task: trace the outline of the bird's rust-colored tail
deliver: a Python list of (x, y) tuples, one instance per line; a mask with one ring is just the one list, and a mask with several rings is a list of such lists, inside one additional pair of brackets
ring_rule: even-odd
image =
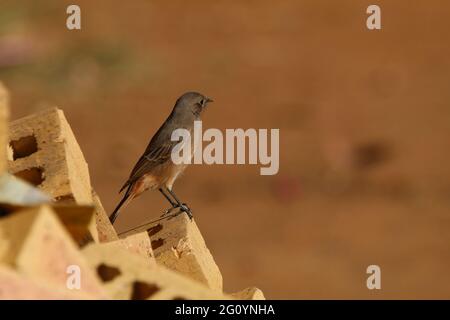
[(116, 207), (113, 212), (109, 217), (111, 224), (115, 224), (114, 223), (118, 216), (120, 212), (121, 207), (125, 205), (130, 201), (131, 201), (133, 197), (131, 197), (131, 185), (129, 185), (127, 190), (122, 199)]

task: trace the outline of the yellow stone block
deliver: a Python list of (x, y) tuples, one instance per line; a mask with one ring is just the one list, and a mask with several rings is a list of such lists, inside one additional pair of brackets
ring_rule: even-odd
[(92, 196), (95, 209), (95, 219), (99, 242), (106, 242), (118, 240), (119, 238), (113, 226), (110, 222), (108, 217), (97, 194), (93, 190)]
[(2, 83), (0, 83), (0, 174), (6, 171), (7, 167), (7, 157), (8, 135), (8, 130), (9, 108), (9, 97), (8, 92)]
[(75, 269), (80, 283), (80, 292), (100, 298), (106, 298), (107, 296), (96, 274), (92, 272), (89, 265), (73, 240), (67, 232), (54, 211), (48, 206), (44, 205), (39, 207), (27, 209), (10, 215), (0, 219), (0, 263), (15, 269), (18, 273), (36, 281), (43, 281), (49, 286), (58, 290), (70, 292), (73, 290), (68, 284), (72, 274), (72, 270)]
[(185, 214), (181, 214), (171, 219), (163, 221), (157, 224), (153, 224), (145, 225), (134, 230), (120, 235), (127, 236), (136, 232), (146, 231), (150, 236), (153, 250), (157, 263), (182, 274), (205, 285), (214, 290), (222, 292), (223, 288), (223, 281), (221, 273), (212, 256), (195, 222), (190, 220)]
[(93, 299), (97, 297), (75, 290), (70, 291), (66, 290), (62, 290), (50, 286), (41, 281), (36, 281), (28, 278), (20, 274), (11, 268), (4, 265), (0, 265), (0, 300), (50, 300), (73, 299)]
[(259, 289), (255, 287), (248, 287), (250, 288), (243, 289), (243, 290), (236, 293), (232, 293), (231, 296), (236, 299), (239, 300), (266, 300), (264, 295), (262, 291)]
[(162, 266), (155, 264), (149, 265), (148, 260), (138, 255), (132, 253), (120, 248), (106, 244), (92, 244), (87, 246), (82, 250), (93, 268), (102, 280), (106, 289), (114, 299), (126, 299), (139, 300), (148, 299), (163, 300), (230, 299), (230, 297), (216, 291), (212, 290), (197, 282), (185, 277)]
[(88, 167), (81, 150), (67, 121), (62, 110), (55, 108), (51, 108), (14, 121), (10, 125), (10, 146), (12, 150), (12, 158), (9, 162), (9, 171), (18, 177), (23, 179), (40, 188), (50, 195), (57, 201), (81, 204), (92, 204), (91, 186)]

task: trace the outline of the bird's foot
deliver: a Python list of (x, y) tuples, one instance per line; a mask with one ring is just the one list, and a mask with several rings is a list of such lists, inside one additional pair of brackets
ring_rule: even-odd
[(183, 212), (185, 212), (188, 216), (191, 221), (193, 219), (193, 215), (191, 210), (187, 205), (186, 203), (182, 203), (179, 207), (179, 209)]
[(184, 212), (188, 215), (189, 219), (191, 220), (193, 219), (193, 215), (191, 210), (187, 205), (186, 203), (182, 203), (169, 208), (165, 210), (161, 216), (161, 217), (165, 217), (171, 215), (172, 211), (175, 209), (179, 209), (179, 211), (176, 215), (175, 213), (174, 216), (178, 215), (179, 213)]

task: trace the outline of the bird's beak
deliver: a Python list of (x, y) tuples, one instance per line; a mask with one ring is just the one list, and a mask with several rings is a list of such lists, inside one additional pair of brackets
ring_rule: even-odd
[(209, 102), (213, 102), (213, 100), (212, 99), (205, 96), (204, 99), (202, 99), (201, 103), (203, 108), (205, 108)]

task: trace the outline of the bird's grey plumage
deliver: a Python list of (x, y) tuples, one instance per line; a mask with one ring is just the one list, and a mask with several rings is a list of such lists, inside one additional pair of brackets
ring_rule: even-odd
[(180, 97), (176, 102), (171, 113), (153, 137), (142, 155), (134, 167), (127, 181), (120, 190), (120, 192), (128, 188), (122, 200), (112, 214), (112, 221), (114, 221), (120, 208), (130, 195), (132, 191), (132, 187), (136, 182), (147, 174), (150, 174), (161, 166), (167, 164), (168, 161), (171, 161), (171, 155), (173, 147), (177, 145), (178, 141), (172, 141), (171, 136), (173, 131), (180, 128), (186, 129), (190, 131), (193, 129), (194, 121), (199, 120), (201, 114), (208, 102), (213, 100), (197, 92), (187, 92)]
[[(196, 109), (195, 103), (201, 103), (202, 99), (209, 99), (198, 92), (188, 92), (183, 95), (177, 100), (171, 113), (153, 137), (147, 147), (144, 153), (140, 158), (133, 169), (128, 180), (127, 181), (120, 190), (120, 192), (135, 181), (144, 174), (150, 171), (156, 166), (170, 160), (172, 149), (178, 142), (176, 141), (171, 141), (171, 137), (172, 133), (175, 129), (182, 128), (189, 130), (193, 127), (194, 121), (199, 119), (201, 109)], [(192, 112), (185, 112), (188, 110)]]

